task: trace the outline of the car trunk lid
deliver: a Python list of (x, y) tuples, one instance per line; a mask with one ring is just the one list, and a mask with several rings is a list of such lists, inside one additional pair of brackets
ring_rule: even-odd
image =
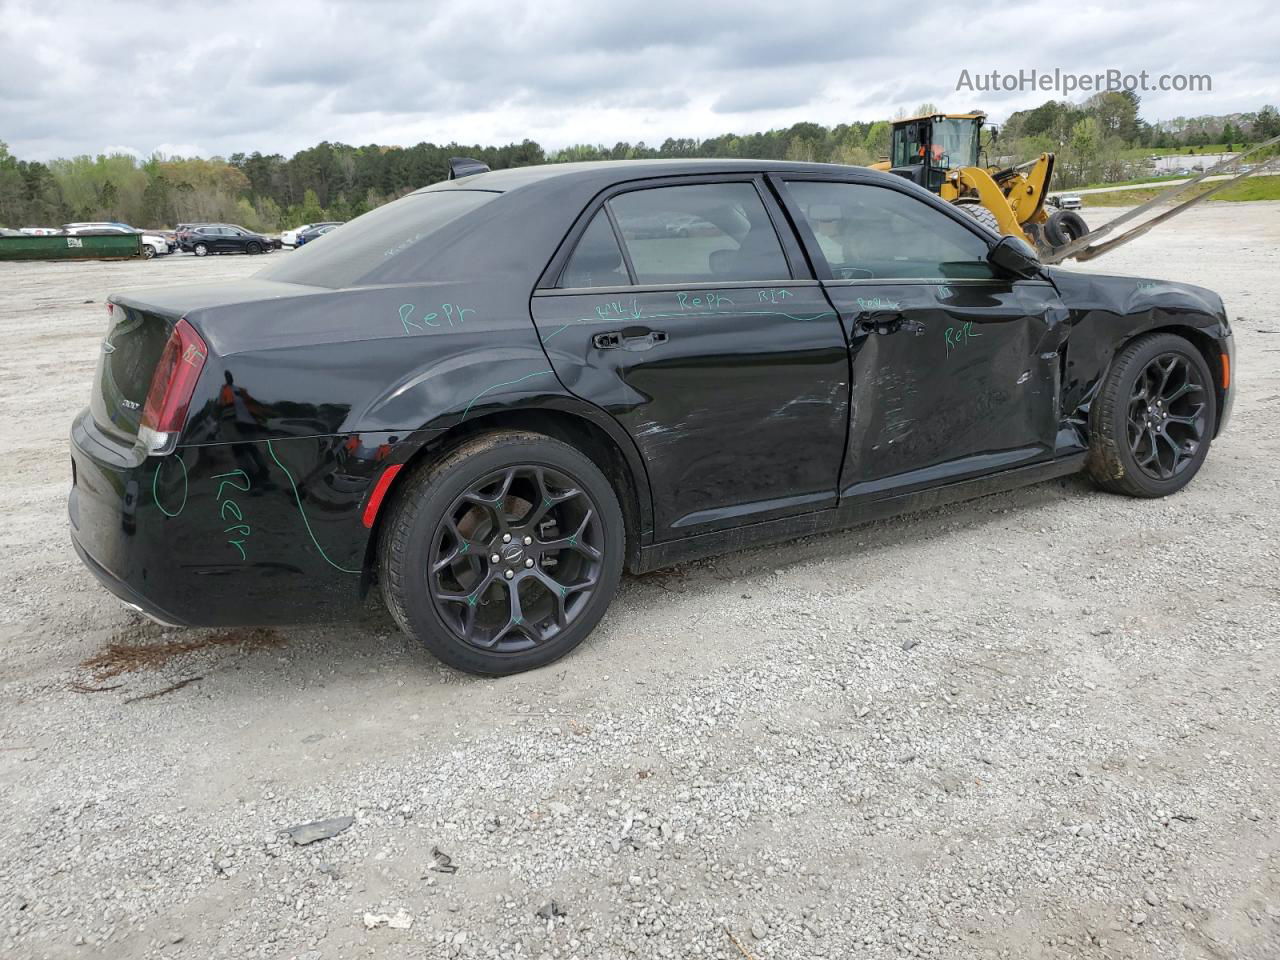
[(108, 437), (132, 446), (137, 444), (148, 397), (175, 329), (191, 313), (194, 325), (184, 325), (183, 348), (183, 361), (192, 367), (198, 359), (202, 364), (207, 350), (217, 350), (217, 332), (204, 329), (205, 323), (196, 317), (213, 307), (233, 307), (239, 303), (294, 297), (317, 291), (298, 285), (253, 279), (233, 284), (195, 285), (154, 289), (134, 294), (113, 294), (107, 302), (108, 322), (89, 404), (94, 425)]
[(102, 345), (90, 405), (94, 424), (107, 435), (131, 444), (136, 440), (152, 379), (173, 329), (182, 315), (177, 311), (149, 308), (115, 300), (107, 302), (108, 326)]

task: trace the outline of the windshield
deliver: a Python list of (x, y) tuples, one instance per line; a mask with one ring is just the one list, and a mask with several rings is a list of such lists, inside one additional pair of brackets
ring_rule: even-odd
[(934, 166), (947, 169), (977, 165), (978, 146), (977, 142), (978, 126), (972, 119), (943, 119), (934, 122), (933, 129)]
[(491, 201), (500, 195), (494, 192), (453, 189), (412, 194), (377, 208), (347, 223), (323, 244), (306, 244), (257, 273), (262, 279), (334, 288), (381, 282), (399, 282), (423, 278), (417, 267), (431, 254), (430, 245), (421, 243), (447, 224)]

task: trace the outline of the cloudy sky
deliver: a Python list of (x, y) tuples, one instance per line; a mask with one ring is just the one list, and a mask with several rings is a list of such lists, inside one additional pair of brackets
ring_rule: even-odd
[(1000, 121), (1011, 111), (1062, 95), (1043, 91), (983, 93), (955, 89), (962, 71), (1120, 71), (1212, 75), (1211, 93), (1142, 93), (1145, 120), (1244, 110), (1280, 101), (1280, 16), (1273, 0), (1207, 4), (1149, 0), (1139, 3), (936, 4), (842, 0), (777, 0), (771, 3), (707, 0), (547, 0), (523, 3), (390, 0), (355, 2), (104, 2), (0, 0), (0, 136), (20, 158), (38, 159), (115, 150), (207, 155), (254, 151), (290, 153), (323, 140), (381, 144), (507, 142), (531, 138), (550, 148), (577, 142), (647, 141), (753, 131), (809, 120), (825, 123), (883, 118), (927, 100), (949, 109), (983, 108)]

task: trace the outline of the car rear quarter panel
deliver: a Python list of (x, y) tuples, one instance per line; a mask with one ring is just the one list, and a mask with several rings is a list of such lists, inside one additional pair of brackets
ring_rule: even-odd
[[(564, 391), (531, 326), (527, 292), (468, 283), (411, 285), (315, 293), (202, 308), (186, 314), (211, 347), (178, 451), (143, 463), (134, 526), (146, 542), (163, 542), (171, 564), (113, 570), (112, 564), (146, 563), (147, 552), (125, 551), (106, 563), (90, 543), (86, 549), (133, 587), (160, 582), (162, 596), (177, 591), (180, 616), (202, 625), (245, 622), (245, 605), (261, 605), (260, 622), (310, 622), (351, 613), (368, 584), (372, 539), (362, 517), (377, 479), (390, 466), (406, 464), (454, 427), (478, 421), (497, 410), (530, 408), (582, 417), (607, 432), (642, 478), (644, 470), (632, 443), (610, 418)], [(111, 485), (89, 469), (85, 480)], [(647, 498), (639, 522), (648, 529)]]

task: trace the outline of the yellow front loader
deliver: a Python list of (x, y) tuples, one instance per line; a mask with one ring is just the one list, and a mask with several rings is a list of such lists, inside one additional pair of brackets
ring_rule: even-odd
[[(1046, 211), (1055, 155), (1047, 152), (1030, 161), (1007, 168), (980, 164), (980, 132), (986, 116), (980, 112), (961, 114), (935, 114), (893, 122), (890, 158), (871, 167), (908, 178), (962, 209), (997, 232), (1019, 237), (1031, 244), (1044, 264), (1057, 264), (1069, 259), (1089, 260), (1129, 242), (1201, 202), (1222, 192), (1246, 177), (1268, 174), (1280, 169), (1280, 135), (1235, 153), (1187, 181), (1160, 191), (1156, 196), (1091, 231), (1081, 216), (1070, 210)], [(1123, 227), (1166, 205), (1169, 209), (1121, 231)], [(1218, 181), (1211, 185), (1199, 186), (1207, 180)]]
[(895, 121), (892, 127), (890, 159), (871, 165), (876, 169), (892, 172), (920, 184), (1000, 233), (1023, 238), (1045, 258), (1055, 249), (1084, 237), (1089, 229), (1080, 215), (1072, 211), (1049, 212), (1045, 209), (1054, 166), (1054, 154), (1046, 153), (1027, 163), (1005, 168), (980, 164), (981, 130), (986, 114), (976, 112), (963, 114), (936, 114)]

